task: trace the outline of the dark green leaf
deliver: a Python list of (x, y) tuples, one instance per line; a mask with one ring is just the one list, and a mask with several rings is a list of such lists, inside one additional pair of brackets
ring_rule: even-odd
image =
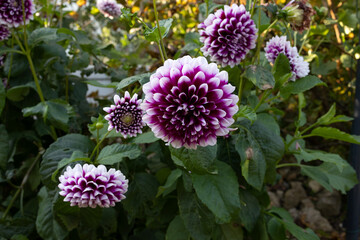
[(143, 84), (142, 82), (148, 82), (151, 75), (151, 73), (145, 73), (141, 74), (133, 76), (123, 79), (119, 82), (117, 86), (117, 90), (120, 90), (136, 82), (140, 82), (142, 84)]
[(257, 118), (257, 116), (253, 109), (250, 106), (246, 105), (241, 105), (239, 108), (239, 110), (237, 114), (236, 113), (236, 117), (243, 117), (251, 121), (252, 124)]
[(239, 200), (238, 185), (237, 177), (235, 173), (232, 168), (223, 162), (217, 161), (216, 166), (218, 170), (218, 174), (213, 175), (207, 174), (202, 175), (192, 174), (193, 184), (198, 197), (213, 213), (218, 220), (217, 222), (222, 223), (229, 223), (233, 216), (238, 214), (240, 202)]
[(171, 157), (175, 163), (180, 161), (184, 165), (187, 170), (196, 173), (204, 174), (205, 173), (210, 173), (214, 174), (218, 172), (217, 171), (215, 166), (216, 152), (216, 146), (210, 146), (206, 147), (199, 147), (195, 150), (182, 147), (177, 149), (172, 147), (170, 149), (171, 153)]
[(107, 165), (111, 165), (122, 161), (124, 157), (127, 157), (131, 159), (135, 159), (141, 155), (141, 151), (138, 145), (132, 144), (134, 145), (126, 145), (117, 143), (117, 144), (110, 145), (103, 148), (100, 153), (97, 160), (97, 163)]
[(6, 220), (2, 219), (0, 221), (0, 238), (3, 239), (8, 239), (15, 240), (16, 238), (15, 236), (19, 234), (29, 235), (30, 233), (34, 231), (34, 223), (33, 219), (24, 217), (18, 218), (20, 217), (17, 217), (10, 220)]
[(170, 223), (167, 230), (166, 235), (166, 239), (169, 240), (189, 240), (190, 238), (190, 236), (184, 225), (184, 223), (182, 219), (178, 214)]
[(296, 94), (304, 92), (316, 86), (322, 85), (325, 86), (327, 85), (317, 77), (310, 75), (307, 76), (296, 80), (297, 81), (292, 82), (288, 82), (288, 84), (281, 88), (280, 92), (281, 94), (284, 98), (288, 98), (291, 94)]
[(180, 169), (176, 169), (172, 171), (168, 177), (166, 182), (164, 186), (160, 186), (158, 190), (157, 197), (161, 195), (165, 196), (170, 193), (174, 190), (176, 189), (176, 185), (177, 181), (182, 175), (182, 171)]
[(90, 160), (87, 156), (86, 158), (86, 154), (80, 151), (77, 151), (77, 150), (73, 152), (70, 158), (65, 158), (61, 160), (58, 164), (58, 166), (56, 170), (52, 175), (51, 180), (55, 182), (56, 181), (55, 179), (60, 169), (61, 169), (69, 164), (73, 162), (82, 161), (90, 161)]
[(256, 197), (254, 196), (248, 191), (240, 189), (239, 194), (240, 202), (240, 206), (239, 217), (241, 221), (244, 225), (247, 230), (251, 232), (254, 228), (257, 222), (260, 215), (260, 209), (261, 211), (260, 205)]
[(30, 45), (34, 46), (42, 42), (48, 43), (47, 42), (56, 40), (57, 38), (57, 29), (51, 28), (40, 28), (33, 30), (29, 37), (28, 41), (29, 45)]
[(0, 127), (0, 168), (4, 170), (6, 170), (7, 162), (8, 162), (9, 148), (10, 150), (9, 141), (9, 137), (5, 127), (6, 126), (1, 124)]
[[(156, 25), (155, 27), (150, 29), (146, 29), (144, 33), (146, 40), (152, 42), (150, 41), (159, 42), (160, 40), (159, 33)], [(174, 19), (170, 18), (165, 20), (160, 20), (159, 23), (161, 34), (162, 38), (165, 38), (167, 35), (171, 27), (173, 20)]]
[(283, 53), (279, 54), (275, 61), (273, 69), (273, 72), (275, 80), (275, 89), (278, 89), (283, 86), (283, 85), (291, 76), (292, 75), (289, 61), (287, 57), (283, 54), (281, 54)]
[(150, 132), (143, 133), (139, 135), (134, 138), (133, 138), (131, 142), (136, 144), (140, 144), (151, 143), (158, 141), (159, 139), (155, 137), (153, 132), (152, 131), (148, 131)]
[(29, 94), (30, 90), (30, 86), (24, 85), (19, 85), (21, 86), (16, 86), (11, 88), (7, 90), (6, 95), (6, 96), (9, 100), (14, 101), (16, 102), (21, 101)]
[(329, 124), (330, 121), (335, 117), (336, 111), (336, 104), (334, 103), (331, 107), (327, 113), (319, 118), (318, 119), (316, 123), (316, 124), (321, 125), (325, 124)]
[(98, 81), (94, 80), (87, 80), (89, 81), (84, 81), (84, 83), (94, 86), (98, 87), (107, 88), (116, 88), (117, 84), (115, 83), (104, 84)]
[(252, 65), (248, 66), (245, 73), (245, 77), (250, 80), (253, 84), (259, 88), (259, 89), (264, 90), (273, 88), (275, 85), (275, 81), (274, 77), (270, 71), (264, 67), (256, 65)]
[(326, 139), (335, 139), (347, 142), (356, 144), (360, 144), (360, 136), (355, 135), (351, 135), (347, 133), (343, 132), (338, 129), (330, 127), (318, 127), (313, 130), (310, 135), (306, 135), (309, 137), (312, 136), (318, 136), (322, 137)]
[(243, 230), (240, 224), (234, 223), (230, 223), (228, 224), (222, 224), (221, 227), (224, 238), (224, 240), (243, 240)]
[(278, 218), (272, 218), (268, 221), (267, 226), (267, 228), (270, 236), (272, 240), (279, 240), (286, 239), (286, 234), (285, 229), (281, 221), (278, 220)]

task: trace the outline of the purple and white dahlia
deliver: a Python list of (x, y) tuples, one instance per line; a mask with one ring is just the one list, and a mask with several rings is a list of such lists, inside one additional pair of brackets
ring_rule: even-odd
[(2, 24), (0, 24), (0, 41), (2, 41), (8, 39), (9, 35), (10, 37), (10, 32), (7, 26)]
[(282, 53), (289, 59), (291, 70), (293, 74), (290, 80), (295, 81), (296, 79), (304, 77), (308, 75), (310, 71), (308, 62), (304, 61), (303, 57), (299, 55), (296, 47), (292, 47), (289, 41), (286, 40), (286, 36), (280, 36), (282, 37), (275, 36), (266, 43), (265, 51), (265, 55), (268, 61), (273, 64), (280, 53)]
[[(17, 27), (24, 24), (23, 14), (22, 1), (22, 0), (5, 0), (1, 0), (0, 7), (0, 23), (9, 27)], [(23, 0), (24, 4), (25, 14), (25, 20), (26, 24), (31, 20), (33, 19), (33, 15), (35, 11), (35, 8), (33, 3), (32, 0)]]
[(143, 115), (143, 111), (140, 107), (141, 99), (138, 99), (138, 95), (135, 93), (131, 99), (130, 93), (126, 91), (124, 96), (125, 97), (121, 98), (117, 95), (114, 96), (114, 101), (115, 105), (111, 105), (110, 107), (105, 107), (103, 110), (108, 113), (105, 118), (109, 123), (108, 132), (115, 128), (116, 132), (120, 132), (126, 139), (128, 135), (131, 137), (135, 137), (138, 133), (142, 133), (142, 127), (146, 124), (142, 120)]
[(251, 18), (250, 13), (246, 11), (245, 7), (241, 5), (232, 4), (232, 7), (225, 5), (224, 10), (220, 9), (215, 12), (215, 14), (210, 14), (204, 22), (198, 25), (200, 36), (201, 34), (200, 41), (204, 43), (204, 47), (200, 48), (205, 56), (210, 56), (212, 61), (215, 61), (224, 67), (229, 66), (233, 67), (242, 61), (247, 53), (256, 46), (257, 33), (258, 31), (254, 22)]
[(64, 174), (59, 177), (60, 183), (58, 186), (61, 190), (59, 194), (65, 197), (64, 202), (70, 202), (70, 206), (77, 206), (81, 208), (86, 207), (96, 208), (97, 206), (106, 208), (115, 206), (115, 203), (120, 201), (126, 198), (124, 194), (128, 191), (128, 181), (120, 171), (112, 168), (108, 171), (104, 165), (100, 165), (97, 167), (91, 164), (85, 164), (82, 166), (78, 163), (73, 169), (69, 165), (64, 173)]
[(209, 64), (205, 57), (191, 58), (189, 55), (176, 60), (168, 60), (150, 77), (150, 81), (143, 86), (143, 91), (145, 94), (145, 99), (141, 106), (146, 112), (143, 118), (144, 122), (151, 128), (155, 135), (174, 147), (179, 148), (183, 146), (187, 148), (196, 149), (198, 144), (199, 146), (216, 145), (216, 136), (224, 136), (228, 134), (230, 125), (234, 122), (233, 116), (238, 110), (237, 103), (239, 99), (237, 95), (231, 93), (236, 89), (232, 85), (228, 83), (228, 75), (226, 71), (219, 72), (218, 66), (214, 63)]
[(98, 0), (97, 3), (97, 7), (101, 13), (103, 13), (105, 17), (107, 17), (111, 19), (115, 18), (120, 17), (121, 13), (121, 9), (124, 7), (120, 4), (119, 4), (114, 0)]

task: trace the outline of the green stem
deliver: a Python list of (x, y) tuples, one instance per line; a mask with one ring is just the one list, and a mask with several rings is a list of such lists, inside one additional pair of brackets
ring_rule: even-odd
[(257, 110), (264, 102), (271, 93), (271, 89), (269, 89), (265, 91), (262, 96), (259, 102), (254, 109), (254, 112), (258, 111)]
[[(111, 132), (112, 131), (108, 131), (103, 137), (97, 144), (93, 150), (90, 156), (90, 161), (92, 158), (98, 150), (98, 149), (101, 144)], [(96, 160), (95, 158), (94, 161)]]
[[(255, 8), (256, 2), (256, 0), (254, 0), (253, 4), (251, 0), (250, 3), (250, 7), (252, 7), (251, 12), (251, 18), (253, 16)], [(259, 15), (261, 15), (260, 13)]]
[(159, 42), (157, 42), (157, 44), (159, 48), (160, 55), (163, 63), (164, 61), (165, 63), (165, 60), (161, 47)]
[[(304, 46), (310, 31), (310, 28), (309, 28), (306, 33), (303, 39), (302, 44), (299, 50), (299, 54), (300, 54)], [(311, 23), (310, 26), (312, 23), (311, 21)]]
[(28, 170), (25, 175), (20, 186), (17, 190), (15, 194), (11, 200), (2, 217), (3, 221), (5, 219), (13, 205), (16, 199), (22, 190), (28, 179), (30, 174), (34, 167), (37, 162), (40, 158), (42, 154), (40, 151), (37, 156)]
[(163, 60), (164, 62), (167, 58), (166, 52), (165, 49), (163, 40), (160, 27), (158, 17), (158, 13), (156, 7), (156, 0), (153, 0), (153, 2), (155, 18), (157, 26), (159, 37), (160, 41), (159, 39), (160, 48), (159, 46), (160, 53), (162, 50), (162, 54), (164, 58)]
[[(8, 74), (7, 78), (9, 82), (10, 80), (11, 72), (13, 60), (13, 53), (10, 53), (10, 62)], [(14, 46), (14, 36), (12, 36), (11, 47), (13, 50)]]
[(285, 164), (280, 164), (276, 166), (276, 168), (289, 167), (301, 167), (301, 165), (297, 163), (283, 163)]
[(240, 108), (242, 96), (244, 84), (245, 81), (243, 77), (244, 73), (243, 72), (240, 76), (240, 81), (238, 93), (239, 100), (238, 104)]

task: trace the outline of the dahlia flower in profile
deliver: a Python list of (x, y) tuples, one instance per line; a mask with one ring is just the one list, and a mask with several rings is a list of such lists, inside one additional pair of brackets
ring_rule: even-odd
[(225, 5), (223, 9), (216, 10), (215, 14), (210, 14), (204, 22), (198, 25), (200, 36), (201, 34), (200, 41), (204, 43), (204, 45), (201, 50), (205, 56), (211, 56), (211, 61), (215, 61), (224, 67), (229, 66), (233, 67), (238, 64), (244, 59), (246, 54), (252, 49), (255, 48), (258, 30), (249, 12), (248, 13), (243, 5), (232, 4), (232, 7)]
[(300, 56), (296, 47), (292, 47), (289, 41), (286, 40), (286, 36), (280, 36), (282, 37), (275, 36), (266, 43), (265, 51), (265, 55), (268, 61), (273, 64), (280, 53), (282, 53), (289, 59), (291, 70), (293, 74), (290, 80), (295, 81), (296, 79), (304, 77), (308, 75), (310, 71), (308, 62), (304, 61), (303, 57)]
[(120, 4), (119, 4), (114, 0), (97, 0), (97, 7), (102, 14), (104, 14), (104, 16), (109, 18), (111, 19), (115, 18), (120, 17), (121, 13), (121, 9), (124, 7)]
[(309, 29), (311, 22), (311, 17), (315, 14), (315, 10), (312, 7), (310, 3), (308, 3), (308, 0), (298, 0), (300, 1), (291, 0), (280, 12), (280, 14), (284, 14), (285, 15), (285, 19), (290, 23), (291, 27), (294, 31), (299, 31), (301, 34), (304, 30)]
[(115, 206), (115, 203), (120, 201), (126, 198), (124, 194), (128, 191), (128, 181), (120, 171), (112, 168), (108, 171), (104, 165), (100, 165), (97, 167), (91, 164), (85, 164), (82, 166), (78, 163), (73, 169), (69, 165), (64, 173), (64, 174), (59, 177), (60, 184), (58, 186), (61, 190), (59, 194), (65, 197), (64, 202), (70, 202), (70, 206), (77, 206), (81, 208), (87, 207), (96, 208), (97, 206), (106, 208)]
[(105, 107), (103, 110), (108, 113), (104, 118), (108, 120), (109, 124), (108, 131), (110, 131), (115, 128), (116, 132), (120, 132), (126, 139), (128, 135), (131, 137), (135, 137), (138, 133), (142, 133), (142, 128), (145, 124), (142, 120), (143, 112), (140, 107), (141, 99), (138, 99), (138, 95), (135, 93), (131, 99), (130, 93), (126, 91), (124, 96), (125, 97), (121, 98), (117, 95), (114, 96), (114, 101), (115, 105), (111, 105), (110, 107)]
[(10, 37), (10, 32), (7, 26), (2, 24), (0, 24), (0, 41), (2, 41), (8, 39), (9, 35)]
[[(23, 15), (22, 0), (1, 0), (0, 9), (0, 23), (9, 27), (17, 27), (24, 24)], [(35, 8), (33, 3), (32, 0), (23, 0), (24, 1), (25, 17), (25, 22), (26, 24), (31, 20), (33, 19), (33, 15), (35, 11)]]
[(199, 146), (215, 145), (217, 136), (226, 136), (231, 129), (229, 128), (234, 121), (233, 116), (238, 110), (237, 103), (239, 99), (237, 95), (231, 93), (236, 89), (232, 85), (228, 83), (228, 74), (224, 71), (220, 72), (215, 63), (208, 63), (205, 57), (191, 58), (189, 55), (176, 60), (168, 60), (150, 77), (150, 81), (143, 86), (143, 91), (145, 94), (145, 99), (141, 106), (146, 112), (143, 118), (144, 122), (151, 128), (155, 135), (174, 147), (179, 148), (183, 146), (187, 148), (196, 149), (198, 144)]

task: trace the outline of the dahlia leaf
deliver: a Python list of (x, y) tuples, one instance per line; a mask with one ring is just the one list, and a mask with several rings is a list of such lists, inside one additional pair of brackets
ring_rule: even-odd
[(242, 224), (244, 224), (244, 227), (250, 232), (253, 230), (257, 222), (260, 215), (260, 212), (261, 208), (258, 199), (248, 191), (240, 188), (239, 190), (240, 204), (240, 210), (238, 215), (240, 219)]
[(181, 148), (176, 148), (170, 147), (171, 157), (176, 164), (176, 161), (180, 161), (188, 171), (200, 174), (204, 174), (208, 173), (212, 174), (216, 174), (217, 170), (215, 165), (216, 157), (216, 146), (200, 147), (200, 146), (195, 150), (191, 149), (187, 149), (183, 147)]
[(270, 131), (275, 134), (275, 135), (280, 136), (280, 129), (279, 125), (273, 116), (273, 115), (266, 113), (259, 113), (261, 114), (257, 114), (257, 121), (260, 123)]
[(275, 80), (275, 85), (274, 89), (278, 89), (283, 86), (283, 85), (291, 76), (292, 75), (291, 70), (289, 59), (282, 53), (280, 53), (277, 57), (274, 64), (273, 71), (274, 76)]
[(5, 125), (1, 124), (0, 127), (0, 168), (4, 170), (6, 170), (6, 168), (8, 160), (8, 156), (10, 148), (9, 141), (9, 137), (5, 127)]
[(178, 203), (179, 207), (180, 215), (184, 223), (185, 227), (190, 234), (193, 239), (202, 240), (210, 240), (214, 225), (214, 221), (213, 216), (205, 206), (199, 201), (194, 193), (190, 192), (186, 192), (184, 188), (181, 185), (178, 189)]
[(182, 175), (182, 170), (178, 169), (176, 169), (172, 171), (168, 177), (166, 182), (164, 186), (160, 186), (157, 193), (156, 197), (158, 197), (161, 195), (165, 196), (172, 192), (172, 191), (176, 189), (176, 185), (177, 181)]
[(18, 85), (20, 86), (15, 86), (7, 90), (6, 95), (7, 98), (12, 101), (17, 102), (24, 100), (24, 99), (30, 92), (30, 86), (26, 85)]
[(316, 86), (325, 86), (327, 85), (318, 78), (318, 77), (310, 75), (307, 76), (299, 79), (298, 79), (294, 82), (288, 82), (288, 84), (280, 89), (280, 92), (282, 97), (287, 98), (292, 94), (296, 94), (304, 92)]
[[(24, 236), (28, 236), (34, 231), (34, 223), (33, 218), (32, 218), (28, 216), (21, 216), (23, 217), (16, 216), (18, 217), (11, 218), (11, 221), (8, 217), (8, 219), (1, 219), (0, 222), (0, 235), (2, 239), (4, 239), (23, 240), (21, 239), (27, 240), (28, 238)], [(15, 238), (18, 236), (23, 236), (25, 237), (23, 238)]]
[(285, 228), (281, 222), (276, 217), (272, 217), (267, 223), (267, 226), (268, 232), (272, 239), (286, 239), (286, 233)]
[(224, 236), (223, 240), (243, 240), (243, 230), (241, 225), (236, 223), (230, 223), (226, 224), (222, 224), (221, 227), (222, 232)]
[(143, 133), (139, 135), (132, 139), (132, 142), (136, 144), (152, 143), (157, 141), (160, 139), (155, 137), (153, 132), (152, 131), (148, 131), (150, 132)]
[(324, 137), (322, 138), (329, 139), (335, 139), (355, 144), (360, 144), (360, 136), (358, 135), (353, 135), (343, 132), (336, 128), (328, 127), (317, 127), (319, 128), (315, 128), (309, 135), (306, 135), (306, 137), (317, 136)]
[[(225, 163), (217, 161), (215, 163), (218, 170), (218, 174), (213, 175), (207, 174), (200, 175), (196, 174), (192, 174), (193, 184), (195, 190), (197, 195), (202, 202), (210, 209), (218, 220), (219, 223), (228, 223), (231, 221), (232, 217), (238, 214), (240, 202), (239, 197), (239, 191), (237, 177), (235, 173), (230, 166)], [(211, 196), (209, 199), (209, 194)]]
[[(167, 229), (166, 234), (166, 239), (177, 240), (186, 240), (190, 239), (190, 236), (186, 228), (182, 219), (178, 214), (170, 223)], [(179, 234), (180, 233), (182, 234)]]
[[(153, 28), (145, 29), (144, 33), (145, 37), (146, 40), (150, 42), (154, 41), (155, 42), (159, 42), (160, 40), (159, 34), (158, 33), (157, 26), (156, 26)], [(161, 34), (162, 38), (165, 38), (170, 30), (173, 20), (174, 19), (170, 18), (165, 20), (160, 20), (159, 23)]]
[(249, 66), (248, 66), (245, 73), (245, 77), (251, 81), (255, 86), (262, 90), (270, 89), (274, 87), (275, 85), (275, 81), (274, 77), (270, 71), (264, 67), (255, 65), (251, 65)]
[(141, 74), (125, 78), (120, 81), (117, 85), (117, 90), (120, 90), (136, 82), (138, 82), (142, 85), (149, 81), (151, 73), (145, 73)]
[(257, 115), (251, 107), (246, 105), (241, 105), (239, 108), (239, 110), (235, 117), (237, 119), (238, 117), (242, 117), (247, 119), (251, 121), (252, 124), (257, 119)]
[(45, 43), (56, 40), (57, 38), (57, 29), (53, 28), (39, 28), (35, 30), (29, 35), (29, 37), (28, 42), (30, 46), (34, 46), (42, 42), (46, 42)]
[(128, 145), (120, 144), (116, 144), (110, 145), (103, 148), (100, 153), (96, 162), (99, 164), (110, 165), (121, 162), (125, 156), (131, 159), (135, 159), (141, 155), (141, 151), (138, 145), (132, 144), (134, 145)]

